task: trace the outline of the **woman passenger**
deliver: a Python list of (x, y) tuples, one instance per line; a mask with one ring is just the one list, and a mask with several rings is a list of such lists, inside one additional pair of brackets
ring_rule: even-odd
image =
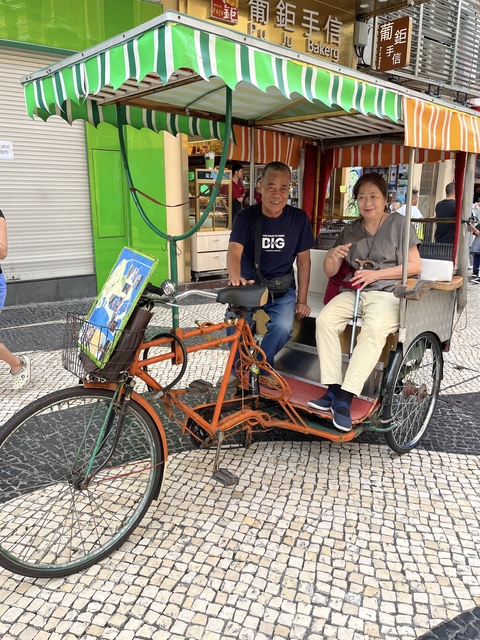
[[(315, 409), (332, 412), (334, 426), (345, 433), (352, 429), (350, 407), (353, 397), (361, 394), (364, 384), (377, 363), (389, 334), (395, 332), (399, 325), (399, 299), (394, 297), (393, 290), (402, 276), (403, 250), (405, 231), (405, 218), (397, 212), (387, 214), (388, 189), (384, 179), (379, 173), (366, 173), (361, 176), (354, 186), (353, 195), (357, 203), (360, 217), (351, 224), (347, 224), (337, 239), (334, 247), (328, 251), (323, 266), (325, 274), (330, 278), (336, 275), (345, 259), (354, 271), (348, 285), (360, 290), (358, 316), (362, 318), (362, 326), (343, 380), (342, 375), (342, 354), (340, 335), (353, 316), (356, 292), (350, 288), (340, 287), (340, 293), (323, 308), (316, 321), (316, 340), (320, 363), (321, 383), (328, 386), (326, 393), (319, 399), (310, 401), (308, 405)], [(418, 247), (420, 241), (411, 225), (408, 258), (408, 277), (420, 274), (421, 265)], [(374, 267), (360, 269), (356, 259), (373, 261)]]

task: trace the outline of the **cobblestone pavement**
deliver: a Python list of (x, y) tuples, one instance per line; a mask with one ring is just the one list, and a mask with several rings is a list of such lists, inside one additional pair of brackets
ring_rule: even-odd
[[(0, 569), (0, 633), (3, 640), (148, 639), (264, 640), (337, 638), (343, 640), (422, 638), (426, 640), (480, 638), (480, 551), (479, 439), (477, 429), (480, 406), (480, 285), (471, 285), (467, 309), (456, 324), (450, 353), (445, 354), (445, 372), (440, 398), (429, 429), (418, 448), (402, 458), (393, 454), (379, 435), (365, 434), (351, 443), (339, 445), (289, 432), (272, 432), (247, 450), (235, 446), (227, 447), (221, 464), (240, 477), (238, 485), (227, 489), (211, 480), (214, 452), (194, 450), (190, 441), (162, 412), (171, 456), (160, 501), (154, 504), (129, 540), (107, 559), (79, 574), (56, 580), (23, 578)], [(5, 309), (0, 319), (0, 340), (17, 352), (26, 352), (32, 359), (32, 383), (26, 390), (12, 391), (5, 367), (0, 369), (0, 424), (37, 396), (77, 383), (73, 376), (61, 368), (60, 353), (65, 312), (84, 313), (91, 300)], [(187, 380), (201, 378), (215, 382), (223, 371), (226, 351), (197, 353), (188, 367)], [(181, 326), (193, 326), (195, 319), (221, 320), (225, 307), (215, 304), (194, 304), (181, 312)], [(170, 311), (156, 310), (154, 326), (168, 327)]]

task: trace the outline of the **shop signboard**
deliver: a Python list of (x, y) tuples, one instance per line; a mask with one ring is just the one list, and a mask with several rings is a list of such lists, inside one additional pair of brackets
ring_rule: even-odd
[(238, 23), (238, 0), (211, 0), (211, 19), (217, 20), (235, 25)]
[(405, 67), (409, 64), (410, 60), (412, 25), (412, 19), (407, 16), (399, 18), (382, 23), (378, 28), (377, 33), (377, 44), (375, 66), (376, 71), (388, 71)]
[(226, 25), (258, 39), (274, 43), (287, 48), (351, 67), (353, 52), (353, 27), (355, 20), (354, 6), (334, 6), (330, 3), (321, 1), (312, 5), (311, 0), (280, 1), (274, 0), (211, 0), (207, 3), (203, 0), (188, 0), (188, 14), (201, 19), (220, 21)]

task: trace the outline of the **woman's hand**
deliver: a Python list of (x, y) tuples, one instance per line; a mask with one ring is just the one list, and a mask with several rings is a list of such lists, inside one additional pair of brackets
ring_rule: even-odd
[(348, 254), (349, 250), (353, 243), (346, 243), (348, 244), (340, 245), (334, 247), (327, 252), (323, 265), (323, 269), (325, 274), (328, 278), (335, 276), (338, 272), (341, 266), (343, 261)]
[(381, 279), (381, 270), (365, 269), (357, 269), (354, 273), (348, 283), (352, 285), (356, 288), (362, 290), (368, 285), (376, 281), (377, 280)]
[(330, 257), (337, 261), (341, 262), (347, 256), (352, 243), (347, 243), (349, 244), (339, 245), (330, 249), (328, 253)]

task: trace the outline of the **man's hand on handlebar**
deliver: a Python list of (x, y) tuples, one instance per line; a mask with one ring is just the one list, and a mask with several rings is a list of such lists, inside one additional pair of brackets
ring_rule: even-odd
[(237, 278), (230, 278), (228, 282), (229, 286), (242, 286), (254, 284), (256, 282), (253, 280), (247, 280), (244, 278), (241, 277)]

